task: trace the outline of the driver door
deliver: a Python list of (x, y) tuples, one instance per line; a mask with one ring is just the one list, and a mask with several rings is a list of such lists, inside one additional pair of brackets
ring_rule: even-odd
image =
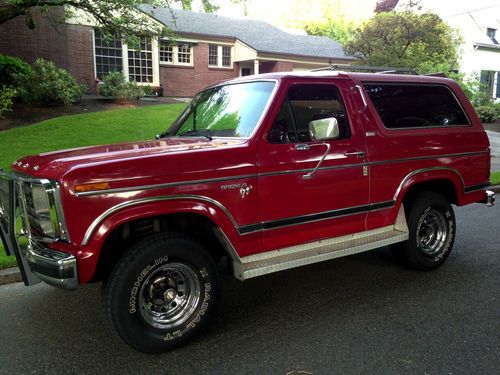
[[(346, 106), (350, 106), (349, 93), (350, 81), (340, 80), (335, 85), (327, 81), (315, 84), (296, 82), (289, 83), (286, 96), (276, 113), (272, 124), (265, 138), (260, 142), (259, 159), (259, 199), (264, 250), (273, 250), (299, 244), (364, 231), (366, 218), (369, 210), (369, 185), (366, 166), (366, 150), (363, 135), (352, 126), (356, 119), (349, 116)], [(321, 131), (310, 126), (311, 122), (323, 127), (338, 123), (338, 133)], [(322, 133), (316, 140), (315, 132)]]

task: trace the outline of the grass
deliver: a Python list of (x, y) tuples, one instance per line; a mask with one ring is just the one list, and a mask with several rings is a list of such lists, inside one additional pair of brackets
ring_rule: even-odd
[[(145, 139), (152, 139), (157, 134), (167, 129), (185, 107), (185, 104), (167, 104), (135, 108), (131, 108), (64, 116), (40, 122), (29, 126), (16, 128), (0, 132), (0, 168), (9, 169), (12, 162), (23, 156), (62, 149)], [(6, 256), (2, 245), (0, 245), (0, 269), (17, 265), (15, 258)]]
[(498, 172), (492, 172), (490, 176), (490, 181), (491, 185), (499, 185), (500, 183), (500, 171)]

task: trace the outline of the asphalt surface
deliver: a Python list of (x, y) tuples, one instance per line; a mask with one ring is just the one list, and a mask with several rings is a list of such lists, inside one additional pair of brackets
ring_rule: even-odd
[(145, 355), (130, 349), (113, 336), (105, 321), (100, 302), (100, 284), (85, 286), (74, 292), (66, 292), (42, 284), (28, 288), (19, 283), (0, 286), (0, 374), (72, 374), (122, 373), (201, 374), (493, 374), (500, 370), (500, 228), (500, 206), (488, 208), (481, 204), (457, 209), (457, 236), (454, 249), (445, 265), (434, 272), (417, 272), (404, 269), (394, 264), (386, 248), (250, 280), (243, 283), (227, 278), (223, 285), (223, 298), (217, 315), (208, 331), (189, 345), (169, 353), (158, 355)]

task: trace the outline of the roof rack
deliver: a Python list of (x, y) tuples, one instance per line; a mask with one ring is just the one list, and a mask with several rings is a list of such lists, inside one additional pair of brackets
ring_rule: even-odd
[(414, 69), (408, 68), (386, 67), (365, 66), (347, 65), (331, 65), (330, 67), (320, 68), (311, 71), (340, 71), (363, 72), (368, 72), (380, 74), (401, 74), (418, 75)]

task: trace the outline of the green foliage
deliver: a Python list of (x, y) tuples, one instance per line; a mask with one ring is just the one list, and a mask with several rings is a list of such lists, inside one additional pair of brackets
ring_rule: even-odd
[(109, 97), (114, 97), (119, 102), (123, 102), (140, 98), (144, 95), (144, 90), (142, 86), (138, 86), (136, 82), (127, 82), (122, 72), (111, 72), (106, 75), (103, 80), (99, 88), (99, 92), (102, 96)]
[(476, 112), (480, 119), (482, 123), (489, 123), (493, 122), (497, 119), (497, 115), (496, 108), (492, 106), (480, 106), (475, 108)]
[(323, 22), (315, 22), (305, 25), (305, 30), (309, 35), (324, 36), (328, 37), (342, 44), (345, 44), (350, 41), (354, 32), (355, 28), (355, 23), (344, 19), (339, 20), (330, 20)]
[(360, 59), (360, 64), (378, 66), (409, 67), (421, 72), (436, 71), (436, 68), (444, 65), (450, 68), (456, 67), (457, 59), (456, 46), (459, 42), (459, 38), (454, 32), (438, 15), (431, 13), (415, 13), (408, 10), (401, 12), (383, 12), (375, 14), (363, 27), (357, 29), (354, 33), (352, 40), (345, 44), (345, 48), (348, 53)]
[(344, 45), (351, 40), (354, 33), (360, 22), (358, 13), (355, 18), (350, 10), (350, 2), (346, 0), (331, 0), (325, 1), (323, 0), (321, 4), (322, 14), (321, 18), (309, 21), (303, 27), (309, 35), (325, 36), (339, 42)]
[(152, 87), (149, 85), (144, 85), (143, 87), (142, 85), (144, 95), (153, 95), (154, 91)]
[(12, 110), (13, 99), (17, 92), (14, 88), (10, 87), (7, 87), (3, 86), (5, 87), (0, 87), (0, 118), (3, 118), (3, 114), (8, 111)]
[(499, 119), (500, 119), (500, 103), (496, 103), (492, 105), (495, 110), (496, 114), (496, 118)]
[(78, 83), (74, 77), (66, 70), (58, 67), (52, 62), (41, 59), (37, 59), (30, 73), (26, 76), (22, 76), (17, 79), (19, 90), (19, 94), (25, 103), (35, 103), (41, 105), (71, 105), (80, 99), (85, 90), (85, 86)]
[(25, 62), (17, 57), (4, 55), (0, 54), (0, 86), (12, 86), (15, 82), (16, 76), (24, 76), (28, 75), (31, 71), (30, 65)]

